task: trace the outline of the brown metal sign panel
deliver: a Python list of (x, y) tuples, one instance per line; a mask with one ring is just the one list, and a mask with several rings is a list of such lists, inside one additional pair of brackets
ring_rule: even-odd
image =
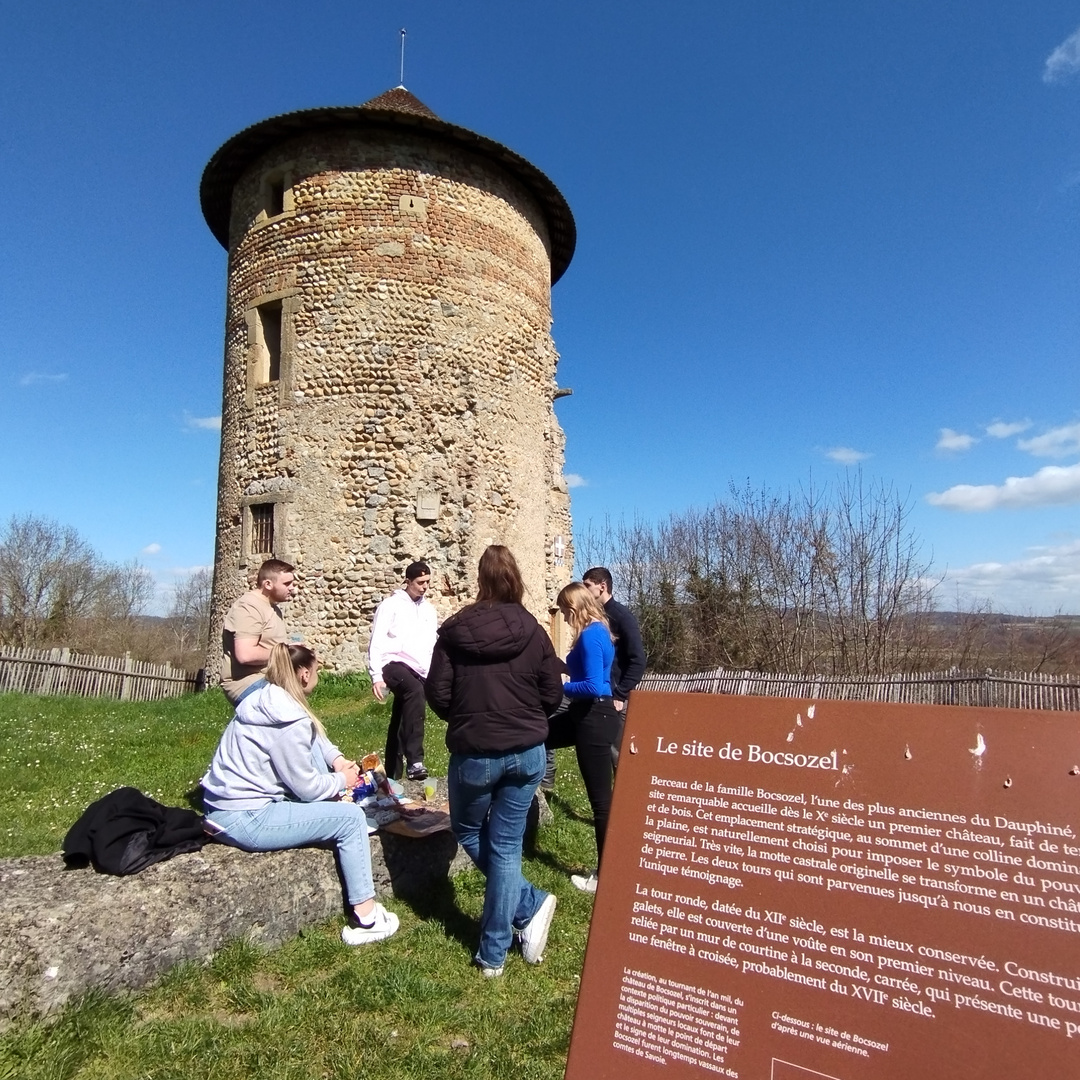
[(1071, 713), (638, 692), (628, 716), (567, 1068), (567, 1080), (717, 1075), (752, 1080), (1080, 1077), (1080, 715)]

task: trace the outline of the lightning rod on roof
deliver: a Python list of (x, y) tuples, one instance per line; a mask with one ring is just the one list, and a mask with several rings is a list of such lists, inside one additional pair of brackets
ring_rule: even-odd
[(406, 28), (400, 29), (400, 61), (399, 84), (399, 88), (404, 89), (404, 63), (406, 32)]

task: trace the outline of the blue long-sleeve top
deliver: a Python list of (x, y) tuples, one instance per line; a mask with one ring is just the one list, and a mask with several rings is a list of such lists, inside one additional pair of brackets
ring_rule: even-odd
[(614, 645), (607, 627), (600, 622), (593, 622), (586, 626), (578, 635), (566, 658), (566, 664), (571, 679), (563, 687), (564, 694), (571, 698), (600, 697), (611, 696), (610, 672), (614, 654)]

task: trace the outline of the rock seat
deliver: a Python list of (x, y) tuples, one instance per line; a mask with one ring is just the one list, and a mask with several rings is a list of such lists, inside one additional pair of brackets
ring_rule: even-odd
[[(333, 853), (319, 849), (297, 849), (268, 853), (250, 853), (212, 842), (199, 852), (182, 855), (125, 878), (65, 868), (60, 855), (0, 859), (0, 1024), (18, 1013), (46, 1013), (88, 989), (133, 990), (145, 986), (182, 960), (206, 960), (231, 940), (243, 938), (268, 946), (281, 944), (304, 928), (344, 913), (344, 899)], [(417, 839), (379, 833), (371, 837), (372, 870), (378, 896), (420, 900), (448, 877), (471, 864), (449, 831)]]

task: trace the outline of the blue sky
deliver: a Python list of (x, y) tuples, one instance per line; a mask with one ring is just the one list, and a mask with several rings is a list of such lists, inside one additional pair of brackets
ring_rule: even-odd
[(213, 150), (241, 128), (282, 111), (365, 101), (398, 83), (398, 28), (408, 27), (405, 85), (441, 117), (510, 145), (545, 171), (565, 195), (578, 221), (578, 251), (553, 296), (561, 384), (575, 391), (560, 402), (577, 530), (607, 518), (655, 518), (724, 496), (730, 481), (778, 491), (829, 482), (853, 467), (910, 495), (913, 526), (946, 583), (940, 599), (989, 598), (1000, 610), (1080, 613), (1080, 0), (925, 0), (639, 3), (391, 3), (102, 0), (92, 6), (43, 0), (7, 6), (0, 46), (0, 198), (0, 292), (5, 300), (0, 355), (0, 519), (33, 512), (72, 525), (108, 559), (139, 558), (162, 582), (212, 560), (226, 257), (199, 214), (198, 179)]

